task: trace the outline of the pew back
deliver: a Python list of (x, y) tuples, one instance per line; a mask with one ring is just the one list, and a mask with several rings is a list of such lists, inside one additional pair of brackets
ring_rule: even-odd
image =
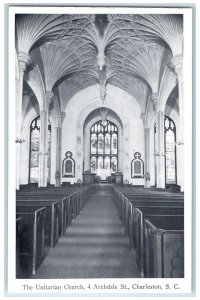
[(18, 217), (17, 219), (16, 217), (16, 278), (19, 278), (21, 275), (20, 258), (20, 240), (22, 229), (22, 217)]
[[(163, 220), (154, 218), (145, 219), (145, 273), (146, 277), (151, 277), (178, 278), (184, 278), (184, 229), (183, 218), (175, 221), (174, 218), (170, 218), (166, 223), (165, 217)], [(166, 229), (159, 229), (164, 228)]]
[(173, 207), (158, 205), (160, 206), (142, 206), (132, 207), (132, 209), (131, 214), (129, 214), (127, 231), (128, 233), (130, 243), (132, 247), (135, 247), (140, 244), (141, 232), (142, 229), (143, 231), (144, 222), (144, 218), (149, 215), (151, 216), (156, 215), (156, 216), (161, 215), (171, 215), (169, 216), (178, 215), (184, 215), (184, 211), (183, 207)]
[(21, 207), (17, 207), (17, 215), (16, 213), (17, 218), (22, 218), (22, 227), (19, 238), (19, 266), (21, 271), (17, 276), (22, 276), (30, 273), (35, 274), (36, 269), (39, 267), (43, 260), (45, 255), (44, 242), (44, 221), (46, 213), (46, 207), (31, 207), (27, 208)]
[(59, 232), (59, 202), (53, 201), (52, 202), (48, 201), (31, 201), (31, 203), (27, 203), (27, 200), (17, 200), (16, 204), (16, 208), (18, 212), (19, 207), (23, 207), (24, 211), (25, 209), (28, 210), (30, 206), (34, 209), (38, 209), (42, 207), (46, 207), (45, 230), (45, 240), (48, 245), (52, 248), (54, 247), (58, 240)]

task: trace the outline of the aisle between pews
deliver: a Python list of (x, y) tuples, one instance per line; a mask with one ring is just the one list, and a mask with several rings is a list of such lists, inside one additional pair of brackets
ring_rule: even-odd
[(40, 279), (41, 278), (139, 278), (140, 274), (137, 267), (134, 250), (130, 249), (128, 238), (125, 237), (122, 224), (118, 217), (114, 203), (112, 193), (108, 191), (95, 191), (80, 214), (68, 229), (65, 234), (51, 252), (32, 278)]

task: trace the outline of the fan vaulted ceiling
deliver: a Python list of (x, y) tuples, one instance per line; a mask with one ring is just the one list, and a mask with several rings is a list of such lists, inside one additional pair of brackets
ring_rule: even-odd
[(116, 86), (126, 91), (135, 97), (139, 103), (143, 112), (148, 93), (157, 93), (159, 90), (160, 79), (165, 66), (170, 62), (172, 56), (179, 55), (182, 51), (182, 15), (77, 15), (73, 14), (69, 15), (16, 15), (16, 23), (17, 51), (25, 53), (31, 56), (33, 62), (39, 66), (45, 85), (46, 91), (57, 91), (61, 100), (60, 106), (64, 109), (68, 100), (76, 93), (82, 89), (99, 83), (101, 99), (104, 99), (106, 94), (106, 86), (109, 84)]

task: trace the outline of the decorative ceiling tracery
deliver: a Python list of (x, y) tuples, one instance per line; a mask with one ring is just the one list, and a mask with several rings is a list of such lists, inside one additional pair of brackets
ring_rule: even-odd
[(158, 93), (160, 81), (164, 68), (172, 57), (182, 53), (182, 28), (183, 24), (182, 15), (121, 15), (117, 14), (113, 15), (79, 15), (17, 15), (16, 20), (16, 27), (17, 45), (18, 53), (21, 52), (28, 54), (36, 48), (40, 50), (41, 59), (35, 62), (39, 64), (42, 60), (46, 90), (50, 91), (57, 86), (60, 93), (61, 107), (65, 107), (67, 102), (74, 94), (82, 89), (95, 84), (99, 84), (100, 97), (103, 103), (106, 97), (106, 89), (108, 84), (119, 87), (134, 96), (140, 105), (142, 111), (145, 111), (145, 107), (148, 89), (153, 93)]

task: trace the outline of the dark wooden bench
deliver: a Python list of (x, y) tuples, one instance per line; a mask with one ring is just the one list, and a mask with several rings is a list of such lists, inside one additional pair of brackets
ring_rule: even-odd
[(140, 252), (141, 243), (143, 242), (142, 238), (144, 229), (144, 221), (146, 217), (154, 215), (168, 215), (172, 216), (175, 215), (179, 215), (183, 216), (184, 214), (184, 209), (179, 207), (171, 207), (161, 206), (143, 207), (139, 206), (141, 207), (134, 207), (131, 216), (128, 230), (129, 234), (129, 237), (133, 237), (133, 241), (132, 245)]
[(177, 195), (179, 196), (180, 195), (185, 195), (182, 193), (169, 192), (165, 190), (165, 191), (146, 189), (141, 189), (129, 190), (123, 189), (113, 188), (114, 194), (116, 194), (120, 193), (124, 195), (143, 195), (148, 194), (148, 195), (152, 194), (153, 195), (158, 194), (162, 195), (161, 194), (175, 195), (173, 196)]
[(142, 276), (144, 276), (145, 272), (144, 267), (144, 247), (145, 229), (144, 225), (145, 223), (145, 219), (157, 218), (159, 219), (163, 217), (167, 220), (171, 220), (171, 224), (172, 228), (176, 229), (178, 225), (176, 223), (176, 219), (178, 224), (181, 222), (178, 220), (182, 220), (185, 218), (184, 217), (181, 211), (180, 211), (178, 207), (176, 211), (178, 215), (175, 215), (175, 211), (173, 207), (170, 212), (170, 207), (166, 213), (165, 213), (160, 210), (160, 208), (157, 208), (155, 212), (155, 207), (153, 207), (152, 210), (149, 208), (148, 212), (145, 213), (141, 211), (141, 209), (136, 208), (135, 211), (135, 216), (133, 216), (133, 246), (135, 246), (137, 261), (138, 267), (140, 271)]
[(69, 199), (68, 197), (67, 197), (51, 195), (41, 195), (30, 194), (26, 195), (17, 195), (16, 200), (18, 201), (22, 200), (27, 201), (27, 204), (29, 204), (33, 201), (37, 201), (52, 202), (59, 202), (59, 236), (64, 234), (66, 230), (68, 222), (67, 217), (68, 219), (68, 209), (69, 203), (68, 205)]
[[(71, 224), (72, 220), (76, 218), (76, 217), (80, 212), (86, 203), (89, 196), (87, 193), (89, 193), (90, 191), (89, 187), (85, 187), (77, 191), (74, 191), (78, 189), (76, 188), (66, 190), (66, 188), (59, 190), (61, 189), (56, 189), (56, 192), (54, 189), (50, 188), (38, 189), (35, 191), (25, 191), (17, 192), (17, 193), (16, 197), (18, 201), (19, 199), (26, 200), (32, 200), (30, 199), (38, 200), (36, 199), (43, 200), (56, 200), (60, 202), (61, 202), (61, 211), (62, 209), (61, 216), (61, 234), (64, 234), (68, 225)], [(65, 210), (68, 209), (68, 211)]]
[(30, 207), (37, 209), (44, 207), (46, 207), (45, 230), (45, 241), (46, 245), (48, 245), (52, 248), (54, 247), (58, 240), (59, 232), (59, 202), (55, 201), (48, 201), (28, 200), (17, 200), (16, 205), (16, 207), (17, 211), (22, 208), (22, 207), (27, 209)]
[(20, 240), (22, 229), (22, 217), (18, 217), (16, 220), (16, 278), (20, 278), (21, 274), (20, 257)]
[(173, 201), (179, 203), (181, 204), (179, 205), (183, 205), (184, 201), (184, 198), (182, 194), (178, 194), (160, 193), (160, 192), (152, 194), (154, 193), (152, 193), (150, 194), (146, 192), (142, 194), (123, 194), (120, 191), (116, 190), (114, 191), (115, 195), (114, 198), (115, 204), (117, 208), (120, 219), (124, 220), (125, 215), (125, 211), (128, 211), (128, 202), (133, 200), (136, 201), (154, 201), (152, 200), (159, 201), (168, 201), (166, 200)]
[(103, 190), (103, 191), (107, 190), (108, 191), (112, 191), (113, 187), (113, 185), (109, 183), (92, 183), (91, 186), (91, 190), (94, 191), (98, 191)]
[(143, 219), (139, 220), (141, 217), (141, 213), (144, 214), (153, 214), (151, 213), (158, 215), (184, 215), (184, 208), (179, 206), (169, 206), (171, 205), (166, 206), (166, 203), (159, 202), (161, 203), (156, 203), (156, 205), (146, 204), (142, 206), (141, 206), (139, 202), (136, 206), (135, 202), (134, 204), (130, 203), (130, 209), (128, 217), (128, 225), (126, 231), (128, 235), (131, 246), (131, 247), (135, 248), (138, 243), (137, 242), (137, 237), (139, 233), (137, 230), (141, 230), (139, 229), (137, 227), (139, 223), (141, 225), (144, 221)]
[(31, 274), (35, 274), (36, 269), (40, 266), (45, 256), (44, 233), (44, 226), (46, 211), (46, 207), (27, 207), (19, 206), (16, 213), (17, 219), (21, 218), (22, 225), (20, 231), (16, 233), (20, 235), (17, 237), (18, 249), (18, 263), (19, 273), (17, 273), (17, 278), (23, 278)]
[(184, 201), (180, 198), (175, 199), (163, 196), (157, 197), (159, 196), (154, 196), (156, 197), (148, 197), (137, 199), (139, 198), (128, 198), (124, 197), (122, 200), (121, 211), (120, 209), (119, 215), (123, 222), (125, 227), (125, 233), (127, 233), (126, 230), (128, 226), (128, 221), (130, 213), (131, 207), (144, 206), (156, 206), (160, 205), (165, 206), (175, 206), (184, 207)]
[(134, 207), (140, 207), (144, 206), (146, 207), (150, 206), (151, 207), (153, 206), (171, 207), (183, 208), (181, 209), (184, 210), (184, 203), (183, 201), (166, 199), (161, 198), (152, 200), (153, 199), (138, 200), (130, 200), (125, 198), (126, 204), (124, 207), (124, 209), (122, 211), (122, 219), (124, 223), (125, 229), (125, 233), (127, 233), (127, 231), (129, 224), (129, 219), (131, 218), (132, 212)]
[(152, 278), (184, 278), (184, 217), (174, 217), (176, 216), (165, 217), (161, 217), (148, 217), (145, 221), (145, 251), (144, 255), (145, 263), (144, 262), (145, 277)]

